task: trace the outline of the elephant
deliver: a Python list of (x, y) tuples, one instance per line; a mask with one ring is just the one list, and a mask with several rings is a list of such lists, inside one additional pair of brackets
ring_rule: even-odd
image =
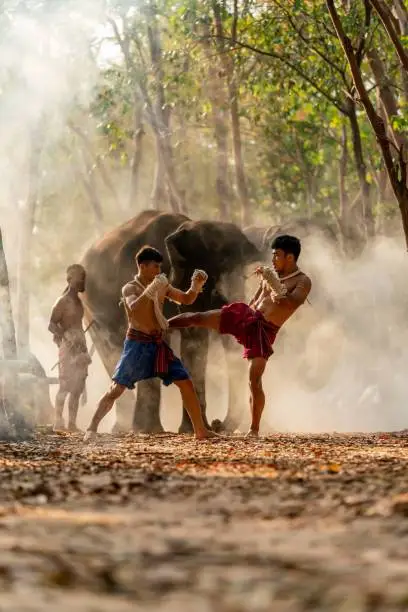
[(285, 222), (268, 226), (256, 225), (247, 226), (243, 230), (248, 239), (265, 255), (268, 251), (273, 238), (280, 234), (288, 234), (295, 235), (301, 240), (311, 236), (318, 237), (338, 248), (338, 234), (330, 224), (301, 217), (295, 218)]
[[(124, 310), (119, 304), (122, 286), (135, 274), (135, 254), (145, 243), (160, 250), (164, 258), (162, 269), (172, 284), (184, 290), (188, 288), (194, 268), (204, 269), (209, 276), (203, 291), (192, 306), (188, 306), (189, 311), (204, 311), (220, 308), (230, 300), (243, 299), (245, 289), (244, 266), (260, 259), (260, 252), (235, 224), (217, 221), (193, 221), (184, 215), (153, 210), (146, 210), (104, 236), (85, 253), (81, 262), (87, 273), (86, 289), (83, 295), (86, 322), (91, 323), (90, 335), (107, 371), (111, 376), (121, 352), (126, 332), (126, 319)], [(116, 404), (116, 418), (115, 431), (132, 430), (149, 433), (163, 431), (160, 416), (160, 380), (151, 380), (138, 382), (136, 404), (131, 393), (126, 392)], [(197, 328), (181, 330), (181, 357), (190, 373), (198, 395), (206, 424), (206, 405), (205, 376), (209, 343), (209, 330)], [(235, 428), (234, 410), (242, 397), (231, 367), (229, 368), (229, 406), (225, 422), (228, 427)], [(222, 337), (227, 359), (231, 359), (236, 368), (236, 348), (232, 348), (231, 338)], [(164, 312), (168, 318), (188, 308), (166, 302)], [(191, 422), (184, 407), (179, 432), (191, 432)]]

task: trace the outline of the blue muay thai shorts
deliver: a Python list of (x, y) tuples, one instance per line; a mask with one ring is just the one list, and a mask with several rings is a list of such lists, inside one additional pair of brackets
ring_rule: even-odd
[(180, 359), (176, 357), (171, 349), (162, 339), (160, 335), (151, 336), (143, 333), (136, 330), (130, 329), (127, 334), (122, 353), (112, 377), (113, 381), (130, 389), (134, 388), (136, 383), (142, 380), (150, 379), (156, 377), (160, 378), (166, 387), (176, 381), (187, 380), (190, 376)]

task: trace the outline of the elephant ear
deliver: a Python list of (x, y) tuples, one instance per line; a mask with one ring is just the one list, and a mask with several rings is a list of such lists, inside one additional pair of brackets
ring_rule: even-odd
[(260, 260), (261, 254), (257, 247), (253, 244), (237, 226), (231, 223), (223, 223), (210, 229), (206, 236), (206, 241), (210, 243), (207, 247), (209, 251), (214, 253), (217, 259), (218, 267), (221, 273), (226, 273), (230, 272), (237, 267)]
[(177, 230), (166, 237), (165, 242), (167, 252), (172, 265), (183, 263), (184, 266), (187, 263), (192, 265), (188, 267), (195, 266), (201, 255), (205, 251), (206, 247), (200, 235), (196, 232), (191, 231), (192, 222), (188, 222), (181, 225)]

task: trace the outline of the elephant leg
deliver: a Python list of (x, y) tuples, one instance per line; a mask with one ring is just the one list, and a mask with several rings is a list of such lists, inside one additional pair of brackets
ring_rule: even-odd
[(242, 357), (242, 350), (231, 336), (223, 335), (221, 338), (225, 353), (227, 367), (228, 385), (228, 405), (226, 417), (220, 429), (228, 431), (234, 431), (241, 423), (245, 416), (247, 410), (249, 416), (249, 404), (247, 388), (248, 388), (248, 364)]
[(158, 378), (151, 379), (137, 382), (137, 393), (136, 406), (133, 419), (133, 430), (140, 433), (160, 433), (164, 431), (160, 418), (161, 383)]
[(115, 402), (116, 416), (115, 423), (112, 429), (112, 433), (121, 433), (130, 431), (132, 429), (132, 425), (134, 409), (134, 391), (125, 391)]
[[(181, 342), (180, 349), (181, 359), (189, 372), (193, 382), (201, 407), (204, 422), (206, 427), (210, 429), (206, 415), (206, 404), (205, 381), (207, 363), (209, 340), (209, 330), (201, 328), (188, 328), (181, 330)], [(192, 425), (184, 405), (183, 407), (182, 421), (179, 429), (179, 433), (189, 433), (193, 431)]]

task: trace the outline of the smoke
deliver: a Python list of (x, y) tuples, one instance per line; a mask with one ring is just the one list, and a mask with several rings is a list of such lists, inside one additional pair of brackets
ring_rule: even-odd
[(362, 431), (395, 430), (407, 427), (406, 400), (406, 370), (408, 363), (408, 328), (407, 323), (408, 289), (404, 281), (408, 271), (408, 259), (401, 242), (388, 238), (377, 238), (358, 259), (340, 259), (331, 246), (309, 236), (304, 239), (300, 267), (312, 277), (313, 287), (310, 298), (284, 326), (277, 338), (274, 355), (267, 366), (265, 385), (267, 400), (264, 421), (265, 429), (300, 431)]
[[(49, 228), (54, 220), (65, 222), (69, 219), (71, 205), (61, 194), (72, 191), (73, 181), (69, 169), (69, 138), (66, 120), (79, 109), (88, 107), (100, 69), (89, 51), (102, 15), (102, 0), (81, 0), (61, 2), (37, 2), (17, 3), (9, 0), (2, 3), (0, 23), (0, 122), (2, 141), (0, 152), (0, 168), (2, 179), (0, 190), (0, 223), (4, 229), (4, 236), (12, 279), (17, 259), (21, 225), (30, 185), (30, 158), (33, 147), (41, 147), (43, 156), (51, 160), (52, 164), (44, 163), (40, 169), (41, 207), (37, 207), (34, 220), (34, 233), (36, 237), (36, 251), (31, 265), (36, 268), (37, 260), (46, 250), (57, 252), (62, 240), (53, 227), (53, 232), (42, 231), (46, 223)], [(67, 143), (68, 153), (59, 146), (64, 139)]]
[[(68, 121), (89, 107), (99, 75), (98, 52), (96, 45), (98, 29), (103, 19), (103, 0), (67, 0), (63, 2), (38, 1), (18, 2), (7, 0), (1, 4), (0, 19), (0, 126), (1, 130), (0, 169), (2, 180), (0, 186), (0, 225), (2, 229), (10, 277), (15, 319), (16, 319), (17, 267), (21, 251), (31, 248), (22, 242), (23, 222), (27, 222), (27, 200), (32, 180), (30, 171), (33, 149), (40, 149), (42, 160), (39, 179), (40, 191), (37, 195), (42, 205), (36, 207), (33, 222), (34, 243), (29, 255), (29, 268), (25, 272), (31, 288), (31, 346), (49, 373), (57, 358), (57, 351), (50, 338), (45, 337), (51, 306), (63, 288), (65, 266), (78, 256), (66, 236), (79, 234), (77, 226), (67, 231), (75, 213), (72, 204), (75, 182), (69, 168), (72, 151), (72, 142), (67, 125)], [(53, 281), (59, 274), (61, 281)]]

